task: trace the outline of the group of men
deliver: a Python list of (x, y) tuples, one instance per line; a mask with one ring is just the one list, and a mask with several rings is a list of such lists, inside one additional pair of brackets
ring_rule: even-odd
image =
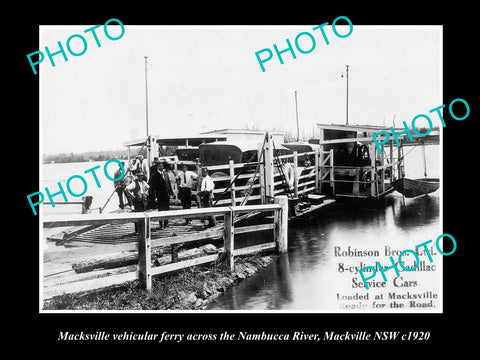
[[(139, 212), (156, 207), (158, 211), (170, 210), (170, 199), (174, 194), (172, 182), (177, 184), (179, 198), (183, 209), (190, 209), (192, 200), (192, 191), (194, 184), (194, 180), (198, 179), (197, 173), (188, 170), (186, 164), (181, 164), (181, 170), (175, 176), (168, 163), (159, 161), (155, 159), (153, 164), (149, 169), (141, 154), (130, 167), (128, 172), (132, 173), (132, 177), (127, 175), (122, 179), (115, 183), (115, 189), (119, 197), (119, 205), (122, 210), (124, 207), (123, 194), (131, 208), (133, 204), (133, 211)], [(200, 186), (197, 187), (200, 207), (208, 207), (212, 206), (214, 183), (208, 173), (208, 169), (204, 166), (201, 170), (201, 177)], [(168, 226), (168, 220), (160, 220), (160, 230)], [(215, 226), (215, 219), (212, 217), (208, 217), (208, 227)], [(138, 226), (135, 222), (135, 232), (138, 233)], [(185, 222), (190, 223), (190, 219), (187, 218)]]

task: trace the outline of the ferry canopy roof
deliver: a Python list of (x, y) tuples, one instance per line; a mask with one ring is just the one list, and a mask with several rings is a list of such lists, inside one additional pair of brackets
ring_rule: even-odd
[[(223, 129), (219, 129), (203, 132), (199, 134), (233, 134), (252, 135), (265, 135), (266, 131), (268, 130), (263, 130), (241, 129), (234, 129), (227, 128)], [(270, 134), (275, 135), (282, 135), (282, 136), (286, 133), (279, 131), (268, 131)]]
[[(354, 138), (345, 138), (341, 136), (337, 139), (342, 141), (340, 142), (350, 142), (357, 141), (364, 142), (373, 141), (372, 135), (380, 131), (385, 131), (390, 136), (390, 140), (393, 140), (392, 128), (390, 127), (371, 125), (353, 125), (331, 124), (316, 124), (319, 129), (330, 130), (337, 130), (351, 132), (362, 132), (367, 134), (367, 136)], [(413, 139), (423, 138), (423, 141), (427, 140), (431, 143), (438, 143), (440, 131), (435, 129), (431, 130), (429, 134), (421, 136), (416, 134), (414, 130), (410, 129)], [(404, 128), (394, 128), (393, 130), (398, 138), (407, 136)], [(320, 142), (323, 144), (338, 142), (338, 141), (331, 139)], [(376, 136), (380, 139), (385, 137), (384, 133)], [(407, 142), (406, 144), (410, 144), (417, 143), (414, 141), (412, 142)]]
[(305, 141), (300, 141), (298, 142), (293, 142), (283, 143), (283, 147), (288, 149), (292, 151), (303, 152), (309, 152), (314, 150), (315, 149), (320, 147), (320, 145), (319, 144), (304, 142)]
[[(223, 147), (234, 147), (238, 148), (241, 152), (252, 151), (257, 151), (260, 146), (262, 146), (262, 142), (253, 140), (246, 140), (242, 141), (220, 141), (208, 143), (201, 146), (214, 146), (220, 149)], [(274, 141), (276, 149), (289, 150), (281, 144)]]
[(383, 130), (388, 131), (391, 129), (383, 126), (369, 125), (353, 125), (331, 124), (324, 124), (316, 123), (317, 127), (321, 129), (335, 130), (352, 131), (362, 132), (373, 133)]
[[(157, 144), (167, 146), (199, 146), (200, 144), (226, 140), (226, 137), (222, 136), (214, 136), (204, 135), (206, 136), (182, 137), (177, 137), (163, 138), (155, 136), (151, 137), (156, 141)], [(122, 143), (126, 147), (133, 146), (141, 146), (145, 144), (147, 140), (147, 136), (143, 138)]]

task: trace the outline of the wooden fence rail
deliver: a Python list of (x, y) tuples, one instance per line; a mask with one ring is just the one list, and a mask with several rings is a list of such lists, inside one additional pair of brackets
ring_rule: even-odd
[[(233, 206), (180, 210), (141, 212), (98, 214), (64, 215), (56, 215), (44, 216), (43, 223), (44, 228), (87, 225), (121, 224), (135, 222), (139, 225), (138, 243), (119, 245), (123, 249), (138, 250), (138, 270), (98, 278), (76, 281), (49, 287), (48, 291), (44, 291), (44, 299), (65, 293), (82, 292), (121, 284), (128, 281), (139, 280), (146, 290), (151, 291), (153, 276), (202, 264), (214, 262), (219, 259), (219, 254), (213, 254), (153, 267), (151, 263), (152, 248), (214, 238), (223, 237), (224, 242), (223, 253), (230, 271), (234, 271), (234, 257), (269, 249), (275, 249), (279, 252), (286, 252), (288, 245), (288, 200), (286, 196), (278, 196), (273, 204)], [(192, 233), (187, 235), (153, 239), (151, 235), (151, 222), (179, 218), (197, 218), (206, 216), (224, 216), (223, 228), (214, 228), (210, 230)], [(235, 234), (241, 234), (268, 230), (273, 231), (273, 242), (255, 245), (239, 249), (234, 249)], [(274, 212), (274, 223), (237, 227), (234, 222), (235, 215), (242, 214), (251, 212)], [(119, 248), (113, 245), (111, 252)]]

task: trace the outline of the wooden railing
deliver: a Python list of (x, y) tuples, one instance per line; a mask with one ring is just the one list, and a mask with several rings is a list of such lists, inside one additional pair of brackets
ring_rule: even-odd
[[(291, 190), (296, 197), (300, 195), (317, 192), (321, 192), (323, 182), (329, 182), (334, 189), (334, 173), (332, 169), (333, 165), (333, 150), (326, 151), (317, 150), (308, 152), (298, 153), (295, 151), (291, 154), (278, 156), (279, 161), (286, 160), (293, 168), (293, 184)], [(285, 188), (279, 172), (275, 168), (274, 176), (275, 196), (285, 193)], [(305, 164), (306, 157), (310, 159), (310, 164)]]
[[(278, 195), (291, 194), (296, 197), (309, 194), (322, 192), (322, 184), (329, 183), (335, 196), (335, 181), (333, 167), (333, 150), (325, 151), (318, 149), (312, 151), (299, 153), (295, 151), (290, 154), (274, 156), (274, 145), (270, 135), (266, 139), (263, 147), (258, 149), (257, 159), (261, 162), (234, 163), (231, 159), (228, 164), (212, 165), (207, 165), (209, 174), (215, 185), (213, 192), (215, 199), (215, 206), (223, 206), (228, 205), (232, 206), (261, 203), (266, 204)], [(286, 181), (282, 177), (281, 173), (286, 171), (279, 172), (280, 162), (285, 161), (293, 168), (291, 184), (287, 190), (285, 185)], [(195, 163), (199, 175), (198, 184), (201, 180), (200, 164)], [(175, 161), (173, 167), (178, 168), (177, 162)], [(305, 162), (308, 157), (309, 162)]]
[[(220, 165), (208, 166), (209, 173), (215, 184), (215, 188), (213, 192), (217, 197), (215, 202), (217, 206), (226, 205), (230, 205), (235, 206), (239, 204), (246, 204), (249, 202), (262, 200), (261, 189), (261, 181), (258, 166), (258, 162), (242, 163), (235, 164), (231, 159), (228, 164)], [(259, 165), (263, 166), (263, 162)]]
[[(220, 255), (225, 258), (228, 268), (233, 272), (235, 264), (233, 257), (275, 248), (279, 252), (286, 252), (288, 244), (288, 199), (284, 196), (278, 196), (273, 204), (206, 208), (181, 210), (100, 214), (87, 214), (71, 216), (59, 215), (44, 216), (43, 223), (43, 228), (89, 225), (122, 224), (136, 222), (139, 226), (138, 241), (124, 244), (102, 246), (103, 253), (125, 251), (137, 251), (138, 257), (138, 270), (113, 275), (103, 276), (109, 274), (109, 270), (100, 270), (95, 272), (96, 278), (85, 279), (84, 274), (73, 274), (68, 277), (68, 282), (46, 287), (42, 287), (44, 299), (67, 293), (83, 292), (122, 284), (129, 281), (138, 280), (149, 292), (152, 288), (152, 277), (158, 275), (183, 269), (188, 267), (215, 262), (219, 259)], [(152, 267), (152, 249), (195, 241), (217, 238), (223, 237), (224, 244), (222, 252), (182, 261), (172, 262), (164, 265)], [(152, 238), (152, 221), (180, 218), (197, 218), (207, 216), (223, 216), (223, 225), (209, 230), (195, 232), (186, 235), (161, 238)], [(273, 241), (243, 248), (234, 249), (235, 235), (238, 234), (268, 230), (273, 231)], [(237, 227), (234, 222), (234, 216), (248, 212), (274, 212), (274, 223)], [(56, 256), (54, 251), (48, 256)]]

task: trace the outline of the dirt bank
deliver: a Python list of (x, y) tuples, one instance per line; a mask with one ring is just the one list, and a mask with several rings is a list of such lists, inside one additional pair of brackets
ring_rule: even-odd
[(65, 295), (59, 296), (44, 302), (44, 310), (202, 310), (213, 300), (228, 288), (249, 277), (273, 261), (276, 255), (251, 255), (253, 256), (239, 257), (235, 258), (235, 271), (230, 273), (223, 262), (218, 262), (212, 265), (192, 267), (171, 275), (154, 278), (152, 282), (152, 291), (148, 292), (142, 289), (137, 281), (128, 283), (119, 288), (87, 294)]

